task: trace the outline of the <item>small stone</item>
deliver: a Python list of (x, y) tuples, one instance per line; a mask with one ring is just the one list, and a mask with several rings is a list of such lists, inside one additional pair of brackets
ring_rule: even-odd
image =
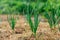
[(23, 28), (16, 27), (15, 29), (15, 33), (18, 34), (22, 34), (24, 30), (25, 32), (25, 29)]

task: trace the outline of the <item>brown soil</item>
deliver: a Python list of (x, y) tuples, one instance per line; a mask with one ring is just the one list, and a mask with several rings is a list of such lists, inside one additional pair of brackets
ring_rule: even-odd
[[(35, 40), (35, 38), (33, 36), (28, 23), (27, 22), (25, 17), (21, 15), (19, 16), (18, 17), (17, 23), (16, 23), (14, 31), (12, 30), (7, 20), (7, 15), (0, 15), (1, 20), (0, 23), (0, 40)], [(49, 27), (49, 24), (46, 22), (40, 22), (39, 25), (37, 32), (37, 40), (60, 40), (60, 31), (59, 33), (58, 29), (57, 27), (53, 32)]]

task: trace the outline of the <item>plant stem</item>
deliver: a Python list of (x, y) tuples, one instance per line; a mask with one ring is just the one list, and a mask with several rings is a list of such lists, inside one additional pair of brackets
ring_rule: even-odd
[(58, 28), (60, 33), (60, 27), (58, 23)]

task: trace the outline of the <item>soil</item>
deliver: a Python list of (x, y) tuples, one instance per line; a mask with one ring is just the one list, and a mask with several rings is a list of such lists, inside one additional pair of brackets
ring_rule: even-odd
[[(15, 18), (18, 17), (15, 27), (15, 29), (13, 31), (11, 28), (8, 21), (7, 20), (7, 15), (0, 15), (0, 40), (35, 40), (34, 36), (33, 36), (30, 28), (29, 25), (26, 20), (25, 16), (19, 15), (15, 15)], [(40, 22), (39, 25), (37, 32), (36, 38), (38, 39), (36, 40), (60, 40), (60, 31), (59, 33), (58, 28), (53, 29), (53, 32), (49, 26), (48, 22)]]

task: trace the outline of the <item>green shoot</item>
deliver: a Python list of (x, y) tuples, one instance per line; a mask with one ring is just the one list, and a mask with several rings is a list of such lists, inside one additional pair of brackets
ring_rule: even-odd
[(8, 18), (8, 21), (12, 29), (14, 30), (14, 29), (16, 22), (16, 18), (15, 20), (14, 16), (10, 16), (12, 17)]
[(28, 4), (27, 10), (27, 14), (26, 18), (30, 26), (32, 32), (35, 37), (36, 37), (36, 33), (38, 26), (39, 22), (38, 17), (38, 13), (35, 9), (34, 12), (34, 16), (33, 14), (34, 18), (34, 24), (31, 18), (32, 17), (32, 13), (33, 12), (29, 13), (29, 6)]
[(34, 13), (34, 24), (32, 20), (31, 21), (31, 17), (32, 15), (27, 14), (27, 16), (26, 17), (29, 24), (34, 36), (36, 36), (36, 32), (38, 27), (39, 22), (38, 18), (38, 14), (36, 13)]
[(57, 21), (56, 24), (58, 24), (58, 28), (60, 32), (59, 20), (60, 22), (60, 10), (58, 6), (56, 13), (57, 17)]
[(58, 10), (59, 9), (53, 10), (52, 10), (50, 14), (47, 12), (43, 15), (48, 19), (48, 22), (50, 26), (50, 28), (52, 28), (56, 27), (56, 26), (58, 23), (60, 19), (60, 14)]

